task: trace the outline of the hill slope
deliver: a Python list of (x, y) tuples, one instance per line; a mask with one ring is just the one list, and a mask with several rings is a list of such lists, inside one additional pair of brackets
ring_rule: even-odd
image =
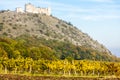
[[(6, 36), (15, 39), (17, 38), (20, 39), (22, 38), (26, 40), (26, 38), (21, 36), (26, 35), (30, 37), (34, 37), (36, 42), (39, 41), (37, 42), (41, 41), (37, 39), (45, 39), (46, 42), (51, 40), (53, 41), (55, 40), (59, 42), (55, 44), (57, 44), (63, 42), (63, 44), (62, 46), (58, 45), (52, 46), (54, 45), (52, 44), (56, 42), (51, 42), (53, 43), (49, 45), (46, 43), (42, 41), (42, 44), (51, 48), (57, 47), (65, 47), (64, 42), (66, 43), (70, 43), (70, 45), (74, 45), (74, 47), (77, 46), (87, 48), (88, 50), (92, 50), (91, 49), (100, 53), (101, 53), (102, 56), (107, 55), (107, 58), (112, 59), (111, 57), (113, 57), (115, 58), (107, 48), (106, 48), (101, 44), (91, 38), (86, 34), (82, 32), (75, 27), (70, 23), (68, 23), (55, 17), (51, 16), (44, 15), (40, 14), (20, 13), (12, 12), (1, 12), (0, 15), (0, 35), (2, 36)], [(57, 52), (61, 51), (58, 49), (53, 49)], [(27, 38), (28, 42), (33, 42), (32, 40), (28, 39)], [(71, 48), (71, 46), (69, 50), (68, 48), (68, 52)], [(85, 54), (86, 56), (89, 54)], [(87, 52), (85, 53), (90, 53), (88, 52)], [(63, 53), (62, 51), (61, 54)], [(34, 44), (36, 44), (35, 42)], [(82, 49), (81, 47), (80, 49)]]

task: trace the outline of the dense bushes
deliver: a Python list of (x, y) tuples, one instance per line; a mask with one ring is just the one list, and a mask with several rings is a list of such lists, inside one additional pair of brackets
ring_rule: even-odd
[(95, 50), (92, 49), (92, 48), (84, 46), (76, 46), (72, 44), (69, 42), (62, 42), (55, 40), (46, 40), (42, 38), (30, 37), (23, 35), (25, 36), (21, 36), (13, 40), (14, 39), (4, 38), (0, 38), (0, 57), (4, 57), (5, 56), (10, 59), (12, 58), (16, 59), (19, 55), (20, 56), (24, 58), (30, 57), (31, 58), (34, 60), (42, 59), (49, 60), (54, 60), (59, 59), (57, 60), (61, 59), (63, 60), (69, 58), (76, 60), (81, 60), (85, 59), (92, 60), (113, 61), (117, 61), (117, 58), (113, 56), (109, 56), (109, 54), (103, 52), (99, 52)]

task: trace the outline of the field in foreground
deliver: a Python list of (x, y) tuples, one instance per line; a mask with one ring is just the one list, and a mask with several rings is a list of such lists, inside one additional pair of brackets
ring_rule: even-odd
[(0, 80), (120, 80), (120, 78), (92, 78), (88, 77), (90, 78), (84, 77), (62, 77), (64, 76), (60, 77), (46, 76), (31, 76), (19, 75), (5, 74), (0, 74)]

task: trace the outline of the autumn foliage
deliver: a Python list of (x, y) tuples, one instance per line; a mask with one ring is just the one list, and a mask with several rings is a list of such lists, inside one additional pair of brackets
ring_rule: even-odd
[[(70, 43), (61, 42), (53, 40), (38, 39), (37, 42), (35, 38), (23, 38), (21, 39), (20, 37), (15, 39), (5, 38), (0, 38), (0, 72), (3, 73), (19, 73), (23, 74), (27, 72), (27, 73), (34, 74), (42, 74), (65, 75), (69, 75), (80, 76), (106, 76), (114, 75), (119, 76), (120, 72), (120, 63), (114, 61), (118, 61), (117, 58), (111, 57), (110, 57), (105, 53), (101, 53), (94, 50), (90, 48), (88, 48), (84, 46), (77, 46), (73, 45)], [(113, 61), (111, 62), (108, 61)]]

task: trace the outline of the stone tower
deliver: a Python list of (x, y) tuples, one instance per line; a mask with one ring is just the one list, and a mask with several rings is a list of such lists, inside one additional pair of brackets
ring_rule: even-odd
[(25, 7), (25, 12), (30, 13), (38, 13), (42, 14), (51, 15), (51, 8), (40, 8), (36, 7), (33, 5), (29, 3), (30, 4), (26, 4)]

